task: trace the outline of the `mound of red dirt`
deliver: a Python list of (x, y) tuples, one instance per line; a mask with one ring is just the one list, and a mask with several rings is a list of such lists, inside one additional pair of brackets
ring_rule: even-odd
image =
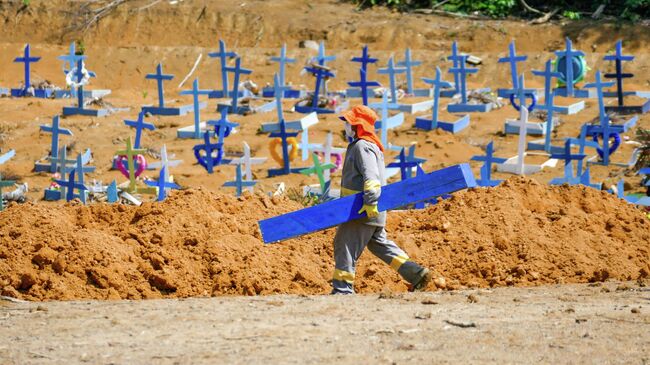
[[(332, 250), (333, 229), (277, 244), (263, 245), (256, 220), (302, 208), (298, 203), (282, 198), (270, 198), (258, 195), (239, 198), (193, 190), (177, 192), (162, 203), (147, 203), (140, 207), (100, 204), (88, 206), (69, 204), (54, 210), (48, 205), (13, 205), (0, 214), (0, 294), (31, 300), (74, 299), (128, 299), (246, 294), (300, 293), (317, 294), (328, 292), (333, 263)], [(525, 178), (514, 178), (495, 188), (467, 190), (424, 210), (389, 213), (388, 234), (417, 261), (431, 267), (446, 280), (447, 288), (466, 286), (533, 285), (547, 283), (596, 281), (611, 278), (628, 280), (646, 277), (650, 272), (650, 221), (630, 205), (606, 193), (583, 187), (550, 187)], [(359, 292), (407, 289), (396, 273), (366, 252), (358, 267), (356, 287)]]

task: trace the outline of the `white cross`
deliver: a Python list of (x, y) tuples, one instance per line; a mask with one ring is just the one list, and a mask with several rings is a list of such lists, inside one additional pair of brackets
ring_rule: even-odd
[[(253, 179), (252, 171), (251, 166), (256, 165), (263, 164), (268, 158), (252, 158), (250, 148), (247, 142), (243, 142), (244, 149), (243, 147), (244, 154), (242, 157), (231, 160), (229, 164), (232, 165), (237, 165), (241, 164), (244, 168), (244, 181), (252, 181)], [(251, 186), (244, 188), (252, 192), (254, 187)]]
[(160, 169), (165, 168), (164, 182), (169, 182), (169, 168), (177, 166), (183, 161), (181, 160), (169, 160), (165, 144), (161, 149), (161, 162), (156, 162), (149, 164), (149, 167), (153, 169)]
[[(331, 163), (331, 154), (338, 154), (342, 155), (346, 150), (342, 148), (333, 147), (333, 136), (331, 131), (327, 135), (325, 144), (321, 147), (314, 148), (314, 151), (323, 153), (324, 157), (323, 164), (327, 164)], [(330, 169), (326, 169), (324, 173), (325, 182), (330, 180)]]

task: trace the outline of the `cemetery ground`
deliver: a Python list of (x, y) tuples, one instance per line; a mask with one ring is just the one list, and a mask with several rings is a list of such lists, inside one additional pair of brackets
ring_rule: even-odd
[[(49, 154), (50, 135), (38, 131), (73, 100), (0, 97), (0, 148), (16, 150), (16, 156), (0, 168), (3, 177), (29, 183), (28, 204), (11, 204), (0, 216), (0, 295), (18, 300), (0, 299), (0, 359), (2, 363), (140, 363), (335, 362), (345, 363), (462, 362), (597, 362), (650, 363), (650, 296), (647, 287), (650, 270), (650, 222), (640, 210), (608, 193), (583, 186), (548, 186), (550, 180), (563, 175), (563, 163), (523, 179), (494, 171), (493, 179), (511, 178), (499, 187), (464, 191), (426, 210), (389, 212), (388, 234), (418, 261), (434, 269), (437, 281), (423, 294), (407, 294), (404, 282), (386, 265), (365, 253), (360, 260), (356, 283), (360, 295), (352, 298), (327, 296), (332, 269), (332, 229), (265, 247), (256, 222), (304, 207), (293, 198), (265, 196), (282, 181), (290, 190), (317, 183), (317, 178), (296, 174), (268, 178), (266, 170), (279, 167), (272, 159), (254, 167), (257, 194), (238, 198), (222, 184), (234, 178), (235, 166), (217, 166), (211, 175), (195, 162), (192, 147), (201, 141), (176, 138), (177, 128), (193, 124), (193, 114), (179, 117), (147, 116), (157, 129), (143, 132), (142, 145), (151, 161), (162, 145), (182, 163), (169, 172), (184, 190), (172, 193), (165, 202), (133, 206), (42, 201), (43, 191), (51, 182), (51, 174), (33, 171), (35, 161)], [(543, 88), (543, 78), (532, 76), (570, 37), (591, 68), (585, 80), (592, 83), (595, 71), (613, 72), (613, 66), (602, 60), (622, 38), (626, 53), (637, 57), (624, 68), (636, 77), (624, 81), (627, 90), (650, 90), (650, 32), (645, 24), (613, 24), (589, 21), (533, 25), (518, 21), (464, 20), (419, 14), (403, 14), (379, 8), (358, 11), (350, 3), (289, 0), (232, 2), (163, 1), (147, 8), (148, 1), (127, 3), (82, 33), (71, 14), (75, 1), (33, 1), (25, 10), (19, 3), (0, 3), (0, 87), (17, 87), (22, 79), (22, 65), (12, 62), (28, 42), (41, 61), (32, 65), (32, 79), (66, 85), (58, 55), (66, 54), (71, 41), (83, 39), (88, 68), (97, 73), (88, 88), (112, 90), (102, 107), (130, 108), (101, 118), (78, 116), (61, 118), (60, 124), (74, 133), (60, 138), (72, 157), (91, 147), (95, 169), (86, 179), (125, 181), (110, 160), (134, 133), (122, 121), (136, 119), (141, 106), (157, 104), (156, 81), (144, 79), (162, 61), (165, 72), (176, 76), (164, 86), (169, 107), (191, 104), (192, 96), (180, 95), (198, 76), (202, 88), (219, 89), (219, 65), (206, 54), (217, 50), (220, 38), (242, 57), (242, 66), (255, 71), (249, 77), (261, 87), (271, 84), (278, 65), (269, 61), (285, 42), (297, 64), (287, 66), (286, 80), (297, 88), (312, 89), (313, 77), (300, 74), (305, 61), (317, 53), (304, 40), (324, 40), (337, 76), (329, 82), (329, 90), (342, 90), (360, 75), (358, 65), (350, 62), (366, 43), (381, 68), (391, 55), (400, 58), (407, 46), (423, 64), (415, 69), (416, 88), (426, 87), (419, 77), (432, 78), (438, 65), (450, 81), (448, 55), (454, 40), (461, 51), (483, 59), (478, 73), (469, 77), (469, 88), (510, 88), (509, 67), (496, 62), (516, 39), (518, 53), (529, 56), (524, 66), (527, 88)], [(457, 134), (413, 129), (415, 115), (407, 114), (403, 125), (390, 133), (390, 142), (402, 146), (417, 145), (416, 155), (427, 160), (422, 166), (427, 172), (468, 161), (493, 141), (495, 156), (508, 158), (517, 154), (517, 135), (503, 134), (505, 120), (520, 115), (508, 105), (488, 113), (472, 113), (469, 127)], [(277, 122), (275, 112), (228, 116), (241, 126), (226, 140), (225, 154), (235, 157), (246, 140), (254, 157), (270, 157), (268, 136), (259, 132), (261, 123)], [(609, 188), (623, 178), (627, 192), (639, 192), (640, 178), (623, 167), (592, 165), (591, 178)], [(597, 99), (584, 99), (587, 107), (576, 115), (562, 115), (553, 138), (576, 137), (583, 123), (598, 119)], [(309, 141), (321, 143), (333, 131), (335, 147), (345, 147), (341, 122), (335, 115), (319, 115), (320, 122), (309, 131)], [(628, 163), (635, 145), (623, 142), (612, 158), (615, 163)], [(215, 100), (208, 98), (200, 119), (219, 119)], [(634, 141), (637, 128), (650, 129), (650, 118), (646, 113), (622, 141)], [(305, 116), (291, 111), (293, 100), (282, 101), (287, 121)], [(439, 118), (451, 122), (459, 117), (445, 112), (449, 99), (443, 99)], [(374, 65), (371, 78), (388, 84)], [(568, 105), (579, 100), (557, 97), (557, 104)], [(179, 87), (201, 54), (196, 71)], [(308, 168), (313, 163), (296, 159), (295, 166)], [(471, 162), (473, 173), (479, 176), (480, 163)], [(386, 161), (392, 161), (398, 152), (388, 151)], [(158, 172), (146, 171), (143, 176), (157, 177)], [(625, 102), (633, 104), (642, 100), (631, 97)], [(332, 175), (338, 186), (340, 171)], [(416, 115), (430, 118), (430, 111)]]
[(328, 363), (346, 364), (465, 363), (598, 363), (645, 364), (650, 361), (650, 290), (635, 283), (604, 283), (572, 285), (550, 285), (531, 288), (504, 288), (425, 293), (390, 293), (358, 295), (354, 298), (335, 296), (298, 296), (294, 295), (176, 299), (140, 301), (10, 302), (0, 300), (0, 356), (5, 364), (88, 363), (97, 364), (216, 364), (281, 363), (285, 364)]

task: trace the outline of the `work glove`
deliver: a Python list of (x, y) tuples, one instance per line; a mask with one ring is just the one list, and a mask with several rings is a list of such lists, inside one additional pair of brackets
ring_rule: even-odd
[(379, 215), (378, 206), (376, 205), (366, 205), (364, 204), (362, 208), (357, 213), (361, 214), (365, 211), (368, 218), (374, 218), (378, 216)]

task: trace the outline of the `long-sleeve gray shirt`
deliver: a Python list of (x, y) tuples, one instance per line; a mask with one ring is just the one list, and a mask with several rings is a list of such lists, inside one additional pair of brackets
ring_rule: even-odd
[[(381, 186), (384, 179), (385, 170), (383, 153), (378, 146), (365, 140), (357, 139), (348, 145), (342, 172), (342, 196), (363, 192), (364, 205), (377, 205), (381, 192)], [(385, 226), (386, 218), (386, 212), (380, 212), (378, 216), (374, 218), (361, 218), (365, 224), (381, 227)]]

